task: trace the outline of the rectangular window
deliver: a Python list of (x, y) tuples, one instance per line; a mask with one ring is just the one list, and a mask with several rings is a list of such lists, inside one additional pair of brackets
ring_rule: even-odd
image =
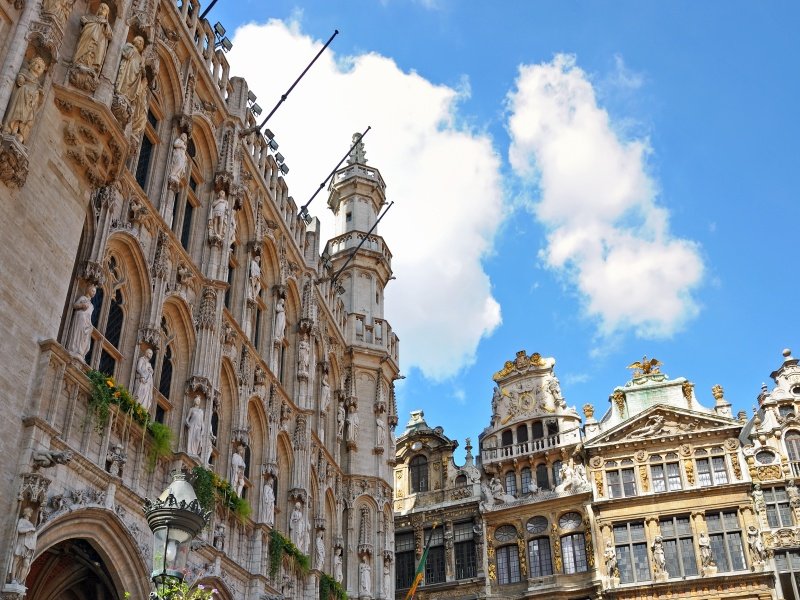
[(636, 496), (636, 486), (634, 468), (624, 468), (622, 469), (607, 470), (607, 482), (609, 493), (611, 498), (626, 497)]
[(735, 511), (706, 513), (706, 522), (709, 534), (711, 549), (719, 572), (744, 570), (746, 566), (741, 531), (737, 515)]
[(565, 573), (569, 574), (587, 571), (587, 565), (584, 533), (578, 533), (565, 536), (561, 538), (562, 551), (564, 568)]
[(667, 491), (667, 480), (665, 471), (663, 465), (651, 465), (651, 476), (653, 489), (654, 493), (659, 493)]
[(530, 577), (540, 577), (552, 575), (553, 571), (550, 547), (549, 538), (544, 537), (542, 538), (533, 539), (528, 542)]
[(666, 570), (671, 578), (689, 576), (698, 574), (690, 520), (688, 516), (671, 517), (660, 520), (660, 529), (663, 541), (666, 563)]
[[(403, 589), (408, 588), (412, 585), (415, 573), (414, 546), (412, 533), (407, 535), (411, 540), (411, 550), (397, 551), (399, 545), (396, 541), (395, 567), (396, 583), (397, 589)], [(397, 536), (397, 541), (402, 536)]]
[(710, 464), (708, 458), (703, 458), (701, 459), (696, 459), (698, 482), (701, 487), (712, 486), (712, 481)]
[(713, 478), (715, 485), (728, 483), (728, 476), (724, 456), (719, 456), (717, 457), (712, 457)]
[(140, 187), (144, 190), (147, 183), (150, 167), (151, 158), (154, 147), (154, 143), (147, 134), (142, 136), (141, 148), (136, 169), (135, 178)]
[(666, 463), (669, 490), (673, 491), (682, 490), (682, 483), (679, 464), (676, 462)]
[(627, 497), (636, 496), (636, 485), (634, 472), (634, 468), (627, 468), (622, 470), (622, 479), (624, 495)]
[(472, 522), (460, 523), (454, 525), (454, 541), (455, 561), (456, 579), (462, 579), (474, 577), (476, 576), (477, 565), (473, 526)]
[(784, 600), (800, 600), (800, 551), (794, 550), (793, 551), (775, 552), (774, 558), (783, 593)]
[(621, 479), (619, 471), (616, 470), (612, 471), (607, 471), (607, 485), (610, 497), (613, 498), (623, 497)]
[(614, 525), (613, 531), (615, 547), (620, 575), (620, 579), (622, 583), (642, 582), (651, 580), (648, 551), (643, 521)]
[(502, 584), (516, 583), (520, 581), (519, 557), (516, 544), (502, 547), (497, 549), (496, 554), (498, 582)]
[(509, 471), (505, 476), (505, 487), (506, 493), (513, 496), (517, 495), (516, 477), (516, 473), (513, 471)]
[(522, 493), (525, 494), (529, 493), (531, 491), (532, 475), (530, 468), (524, 468), (521, 472), (521, 485)]
[(430, 546), (427, 559), (425, 566), (425, 585), (439, 583), (445, 581), (445, 554), (443, 546)]
[(194, 207), (191, 202), (187, 199), (185, 206), (180, 241), (183, 248), (188, 250), (192, 226)]
[(794, 526), (791, 514), (791, 510), (787, 493), (784, 487), (777, 487), (764, 490), (764, 496), (766, 503), (766, 508), (768, 523), (771, 528), (788, 527)]

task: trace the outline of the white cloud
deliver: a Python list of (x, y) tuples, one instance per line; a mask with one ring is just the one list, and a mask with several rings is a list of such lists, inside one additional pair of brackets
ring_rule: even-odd
[(517, 174), (539, 187), (540, 197), (532, 209), (548, 231), (546, 246), (539, 254), (545, 265), (563, 275), (580, 292), (588, 315), (599, 320), (601, 334), (606, 336), (629, 329), (644, 337), (669, 336), (700, 310), (692, 295), (702, 278), (704, 269), (697, 243), (674, 237), (670, 232), (668, 211), (656, 203), (657, 187), (646, 171), (646, 159), (650, 151), (648, 139), (620, 139), (606, 111), (597, 105), (594, 87), (571, 55), (557, 55), (551, 63), (521, 66), (514, 91), (509, 94), (510, 163)]
[[(304, 204), (349, 146), (352, 133), (373, 126), (365, 141), (369, 165), (379, 168), (387, 184), (387, 198), (396, 202), (379, 229), (393, 253), (393, 266), (397, 279), (387, 286), (386, 314), (401, 340), (402, 368), (419, 367), (428, 378), (444, 379), (473, 362), (478, 342), (500, 324), (500, 306), (492, 296), (490, 281), (480, 261), (492, 248), (493, 238), (503, 217), (500, 160), (488, 135), (463, 128), (457, 119), (458, 104), (470, 87), (463, 80), (458, 90), (430, 82), (414, 72), (402, 72), (393, 60), (373, 53), (344, 57), (334, 54), (335, 41), (306, 75), (269, 123), (291, 170), (287, 182), (298, 205)], [(303, 33), (299, 23), (273, 20), (263, 25), (250, 24), (237, 30), (230, 58), (232, 72), (246, 77), (266, 115), (322, 45)], [(322, 191), (309, 209), (323, 220), (323, 239), (333, 234), (332, 218)]]

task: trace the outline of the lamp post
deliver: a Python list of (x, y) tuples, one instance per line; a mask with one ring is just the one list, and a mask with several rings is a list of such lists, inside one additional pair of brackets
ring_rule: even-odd
[(164, 492), (155, 500), (145, 499), (144, 512), (153, 536), (153, 552), (152, 579), (156, 585), (163, 585), (170, 579), (180, 582), (184, 579), (184, 574), (192, 539), (197, 536), (209, 519), (210, 511), (205, 511), (200, 505), (194, 490), (181, 471), (177, 470), (172, 472), (173, 480)]

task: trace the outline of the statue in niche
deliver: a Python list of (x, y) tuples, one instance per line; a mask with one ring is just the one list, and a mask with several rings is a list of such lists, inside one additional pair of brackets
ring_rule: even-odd
[(342, 547), (337, 546), (334, 553), (333, 566), (333, 574), (334, 580), (338, 583), (342, 583), (343, 579), (343, 570)]
[(271, 475), (267, 475), (263, 488), (262, 495), (262, 507), (261, 522), (262, 522), (270, 526), (274, 526), (274, 520), (275, 498), (273, 486), (273, 478)]
[(231, 457), (231, 483), (237, 495), (241, 498), (245, 483), (245, 474), (246, 464), (244, 458), (244, 446), (240, 445)]
[(316, 538), (315, 549), (315, 569), (322, 571), (324, 567), (325, 554), (324, 535), (323, 530), (318, 530)]
[(359, 416), (355, 407), (351, 407), (347, 414), (346, 423), (347, 421), (347, 441), (349, 442), (356, 443), (358, 435), (359, 423)]
[(113, 476), (117, 477), (121, 475), (121, 471), (127, 459), (127, 455), (124, 451), (122, 444), (116, 443), (111, 446), (107, 452), (108, 472)]
[(73, 64), (86, 67), (96, 74), (100, 73), (104, 62), (109, 42), (112, 37), (112, 29), (108, 21), (110, 9), (107, 3), (101, 3), (98, 7), (95, 15), (86, 15), (81, 18), (81, 32), (73, 60)]
[(331, 392), (327, 372), (323, 372), (320, 389), (320, 410), (323, 414), (327, 414), (330, 402), (331, 396)]
[(215, 526), (213, 538), (213, 545), (217, 550), (224, 551), (225, 533), (225, 525), (222, 523), (217, 523)]
[(344, 425), (346, 420), (346, 413), (345, 408), (343, 402), (339, 402), (337, 408), (337, 438), (341, 439), (343, 436)]
[(220, 241), (224, 238), (225, 228), (225, 223), (228, 212), (228, 204), (225, 191), (221, 189), (218, 191), (216, 196), (212, 203), (211, 232), (214, 237)]
[(147, 348), (144, 353), (139, 358), (137, 362), (136, 372), (133, 393), (133, 399), (141, 405), (145, 410), (149, 411), (152, 402), (153, 392), (153, 368), (151, 362), (153, 355), (153, 349)]
[(385, 446), (386, 436), (386, 426), (382, 418), (379, 416), (376, 420), (376, 447), (382, 448)]
[(383, 594), (384, 598), (388, 600), (392, 598), (391, 589), (391, 562), (388, 558), (384, 560), (383, 569)]
[(28, 137), (36, 112), (43, 100), (43, 93), (40, 80), (46, 69), (45, 61), (40, 56), (34, 56), (26, 65), (22, 67), (17, 75), (3, 122), (3, 133), (14, 136), (19, 143), (24, 143)]
[(371, 567), (367, 560), (367, 556), (363, 555), (359, 567), (359, 596), (370, 596), (372, 584), (371, 583)]
[(91, 299), (96, 295), (96, 287), (90, 284), (86, 289), (85, 294), (79, 297), (73, 305), (73, 314), (69, 338), (67, 339), (66, 349), (74, 356), (84, 360), (89, 351), (91, 340), (91, 333), (93, 329), (92, 319), (92, 315), (94, 307)]
[(308, 374), (310, 361), (310, 345), (307, 339), (303, 339), (299, 342), (298, 357), (298, 370), (300, 374)]
[(200, 406), (201, 398), (198, 394), (193, 401), (193, 407), (190, 409), (185, 422), (187, 429), (187, 453), (192, 456), (200, 457), (202, 449), (202, 442), (204, 426), (204, 411)]
[(144, 74), (140, 80), (134, 97), (132, 100), (132, 115), (131, 126), (132, 136), (135, 138), (144, 131), (147, 122), (148, 94), (148, 81)]
[(29, 507), (25, 507), (22, 512), (22, 516), (18, 520), (16, 530), (16, 540), (13, 553), (10, 577), (12, 583), (24, 584), (30, 569), (33, 557), (36, 549), (37, 537), (36, 526), (31, 522), (32, 514), (32, 509)]
[(289, 522), (290, 536), (290, 540), (296, 547), (302, 551), (302, 547), (305, 536), (305, 527), (306, 523), (301, 510), (301, 506), (300, 502), (296, 502), (292, 511)]
[(255, 302), (258, 298), (261, 290), (261, 278), (262, 272), (260, 264), (262, 258), (257, 254), (251, 259), (249, 276), (250, 282), (250, 299)]
[(173, 144), (173, 149), (171, 159), (170, 173), (168, 178), (170, 190), (176, 191), (184, 186), (186, 177), (187, 155), (187, 149), (188, 137), (186, 133), (181, 133), (175, 140)]
[(701, 532), (699, 536), (698, 543), (700, 549), (701, 565), (703, 568), (716, 566), (715, 565), (711, 548), (710, 539), (706, 532)]
[(280, 342), (283, 340), (284, 336), (286, 322), (285, 307), (285, 300), (282, 298), (278, 298), (275, 307), (275, 322), (274, 335), (273, 337), (276, 342)]
[(747, 528), (748, 540), (748, 546), (750, 551), (751, 559), (754, 564), (763, 564), (767, 558), (767, 553), (761, 538), (759, 530), (755, 526), (751, 525)]
[(663, 536), (657, 535), (654, 540), (651, 548), (653, 556), (654, 569), (655, 575), (663, 575), (667, 577), (666, 568), (666, 562), (665, 553), (663, 545)]
[(310, 555), (310, 547), (311, 539), (310, 539), (312, 528), (311, 529), (310, 517), (311, 507), (309, 506), (307, 513), (301, 551), (305, 554)]
[(606, 567), (606, 571), (609, 577), (619, 577), (618, 561), (615, 548), (611, 540), (607, 540), (606, 543), (604, 553), (604, 559)]
[(74, 4), (75, 0), (43, 0), (42, 7), (42, 14), (45, 15), (45, 14), (54, 16), (58, 22), (63, 24), (69, 15)]
[(133, 104), (140, 93), (140, 85), (143, 78), (145, 78), (145, 70), (144, 59), (142, 55), (145, 43), (144, 38), (140, 36), (135, 36), (133, 41), (125, 44), (122, 50), (122, 58), (119, 67), (115, 87), (116, 93), (125, 98), (132, 104)]

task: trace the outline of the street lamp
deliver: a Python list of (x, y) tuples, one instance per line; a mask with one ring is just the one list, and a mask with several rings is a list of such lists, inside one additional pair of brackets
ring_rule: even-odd
[(186, 481), (183, 472), (177, 470), (172, 473), (174, 479), (156, 501), (145, 499), (144, 512), (153, 536), (153, 562), (152, 579), (157, 584), (164, 584), (169, 579), (183, 580), (192, 539), (200, 532), (207, 522), (211, 511), (205, 511), (200, 505), (192, 485)]

